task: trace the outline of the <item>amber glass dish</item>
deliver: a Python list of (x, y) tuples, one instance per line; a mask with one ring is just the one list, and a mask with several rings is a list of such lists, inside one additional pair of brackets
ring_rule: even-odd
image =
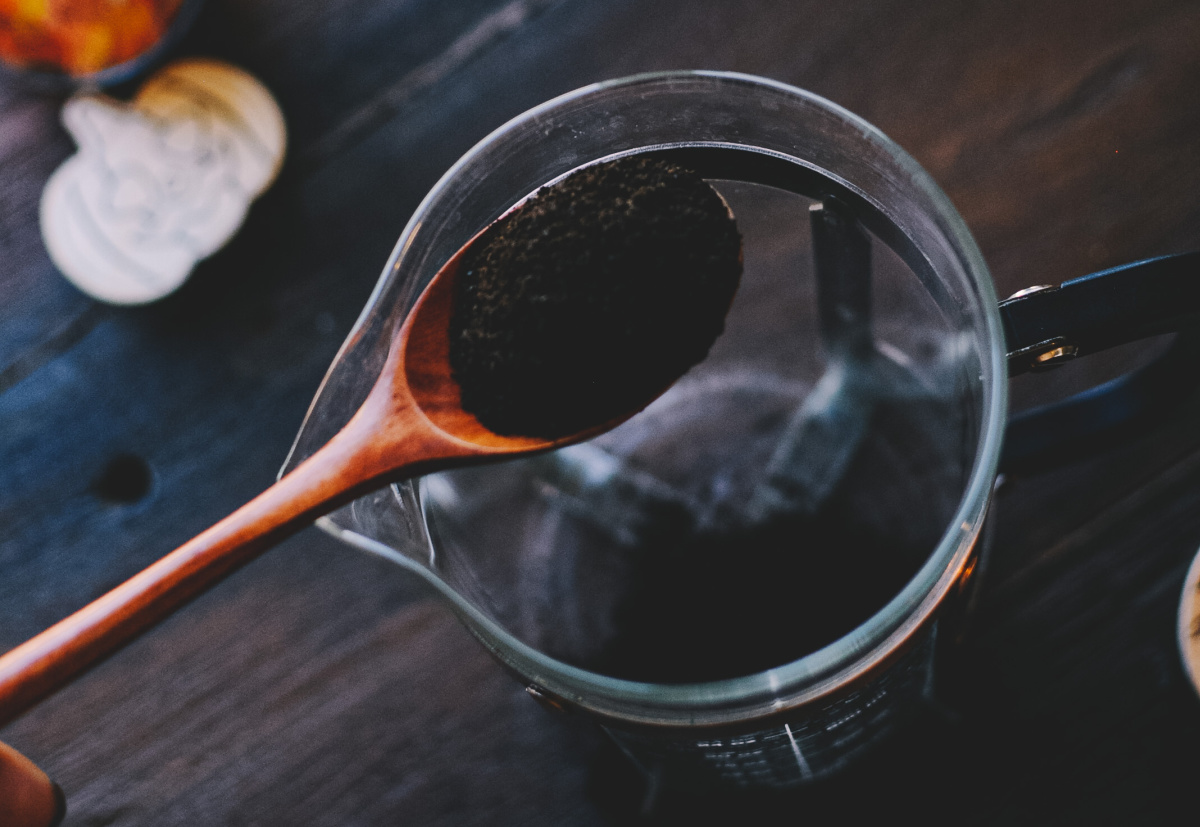
[(0, 56), (10, 67), (33, 76), (83, 85), (102, 85), (119, 82), (137, 74), (158, 56), (189, 24), (199, 6), (199, 0), (0, 0)]

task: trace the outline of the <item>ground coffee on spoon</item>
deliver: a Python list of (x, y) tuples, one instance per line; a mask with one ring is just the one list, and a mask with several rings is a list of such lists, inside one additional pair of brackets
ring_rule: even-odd
[(721, 331), (741, 274), (740, 236), (726, 203), (698, 174), (673, 164), (647, 157), (631, 157), (587, 167), (539, 191), (519, 209), (499, 220), (465, 256), (458, 279), (450, 332), (450, 362), (462, 392), (462, 405), (490, 429), (500, 434), (555, 438), (608, 422), (657, 394), (704, 357)]

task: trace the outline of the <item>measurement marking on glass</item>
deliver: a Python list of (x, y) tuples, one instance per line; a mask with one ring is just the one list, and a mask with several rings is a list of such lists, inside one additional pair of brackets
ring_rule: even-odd
[(812, 780), (813, 775), (812, 771), (799, 746), (791, 730), (789, 725), (785, 723), (784, 728), (803, 780)]

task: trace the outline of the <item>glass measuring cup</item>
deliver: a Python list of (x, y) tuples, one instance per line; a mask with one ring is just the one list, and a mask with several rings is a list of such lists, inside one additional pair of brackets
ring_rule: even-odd
[(476, 637), (542, 701), (595, 717), (646, 772), (669, 778), (713, 778), (739, 785), (789, 786), (830, 775), (905, 723), (934, 688), (934, 659), (977, 565), (979, 539), (1001, 453), (1010, 354), (1031, 364), (1061, 358), (1069, 343), (1052, 337), (1013, 344), (1012, 320), (1040, 303), (1037, 295), (1014, 300), (1002, 317), (984, 262), (960, 217), (926, 173), (897, 146), (864, 121), (817, 96), (758, 77), (704, 72), (646, 75), (589, 87), (532, 109), (484, 139), (441, 179), (410, 220), (367, 307), (326, 376), (284, 469), (289, 470), (332, 436), (358, 407), (383, 363), (388, 344), (425, 284), (452, 253), (521, 197), (583, 165), (631, 153), (654, 153), (698, 169), (730, 201), (745, 236), (746, 274), (723, 335), (708, 358), (641, 415), (594, 442), (529, 460), (407, 481), (365, 497), (320, 521), (325, 530), (415, 572), (439, 591)]

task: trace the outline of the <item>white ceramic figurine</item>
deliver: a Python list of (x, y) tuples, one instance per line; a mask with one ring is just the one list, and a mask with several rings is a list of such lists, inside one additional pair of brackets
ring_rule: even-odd
[(172, 63), (150, 78), (129, 105), (102, 95), (78, 95), (64, 105), (61, 119), (80, 149), (58, 168), (47, 183), (41, 203), (41, 226), (46, 246), (55, 264), (76, 286), (93, 297), (114, 304), (143, 304), (165, 296), (184, 282), (198, 261), (220, 249), (240, 227), (251, 202), (272, 183), (283, 160), (286, 138), (284, 119), (274, 99), (261, 83), (239, 68), (214, 60), (193, 59)]

